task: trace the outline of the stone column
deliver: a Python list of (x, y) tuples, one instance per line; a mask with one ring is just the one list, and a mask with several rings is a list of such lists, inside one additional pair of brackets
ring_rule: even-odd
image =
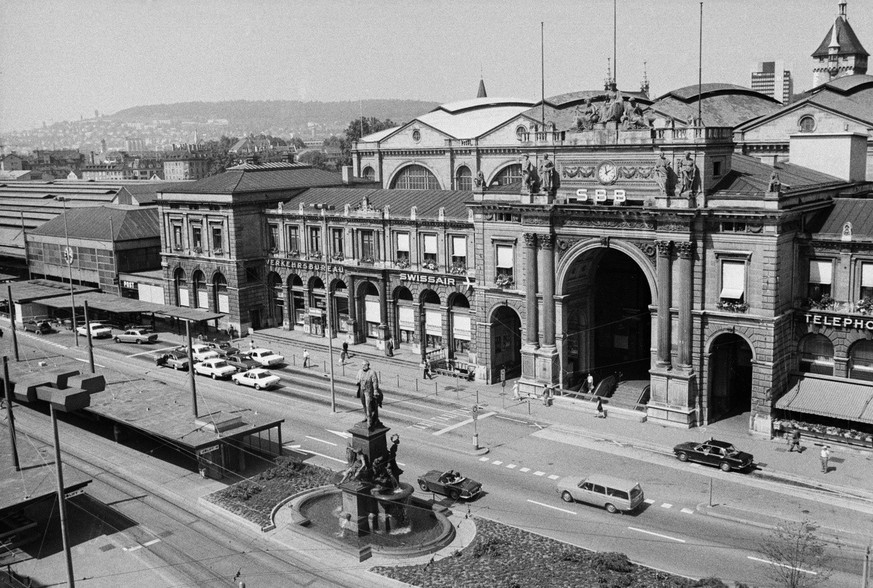
[(672, 241), (657, 241), (657, 277), (659, 294), (658, 309), (658, 335), (657, 364), (661, 367), (669, 367), (671, 363), (671, 316), (670, 312), (671, 302), (671, 277), (672, 265), (671, 261)]
[(539, 267), (541, 268), (543, 303), (543, 345), (550, 347), (555, 346), (555, 302), (554, 298), (555, 288), (554, 255), (554, 235), (550, 234), (539, 235)]
[(682, 369), (690, 369), (692, 356), (691, 348), (692, 344), (693, 264), (695, 242), (676, 242), (676, 247), (679, 259), (680, 286), (679, 293), (678, 349), (677, 362)]
[(536, 249), (537, 237), (536, 233), (524, 233), (525, 249), (524, 248), (525, 262), (525, 277), (524, 275), (526, 306), (526, 344), (537, 348), (539, 342), (538, 333), (538, 306), (536, 293), (537, 289), (537, 251)]
[(380, 323), (378, 327), (379, 331), (379, 339), (383, 349), (387, 355), (388, 349), (386, 343), (390, 336), (390, 331), (388, 327), (387, 304), (387, 291), (389, 286), (386, 279), (381, 279), (379, 296), (380, 310)]
[(348, 332), (347, 336), (351, 344), (355, 344), (358, 343), (357, 327), (357, 296), (355, 279), (353, 275), (349, 274), (347, 277), (348, 299), (348, 313), (349, 317), (347, 327), (348, 325)]

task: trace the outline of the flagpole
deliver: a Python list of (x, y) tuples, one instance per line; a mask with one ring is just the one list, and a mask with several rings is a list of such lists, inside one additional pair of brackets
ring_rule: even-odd
[(545, 22), (541, 21), (541, 97), (542, 105), (541, 109), (542, 113), (542, 129), (545, 134), (546, 129), (545, 120), (545, 109), (544, 86), (544, 23)]

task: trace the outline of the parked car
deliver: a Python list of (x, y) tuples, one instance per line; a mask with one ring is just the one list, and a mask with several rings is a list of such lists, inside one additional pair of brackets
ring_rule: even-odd
[(257, 348), (249, 352), (250, 357), (264, 367), (272, 367), (284, 363), (285, 359), (283, 356), (279, 355), (268, 349), (264, 348)]
[[(214, 348), (207, 344), (194, 344), (192, 347), (192, 355), (195, 362), (200, 362), (219, 357), (219, 353)], [(182, 349), (187, 351), (187, 347), (182, 346)]]
[(267, 389), (277, 385), (280, 381), (279, 377), (262, 368), (257, 368), (244, 372), (235, 374), (231, 376), (232, 381), (238, 385), (245, 385), (254, 387), (256, 390)]
[(177, 350), (173, 350), (157, 356), (155, 359), (156, 365), (161, 366), (171, 367), (177, 370), (188, 370), (188, 359), (187, 352)]
[(693, 442), (686, 442), (676, 445), (673, 450), (677, 458), (682, 462), (690, 461), (715, 466), (726, 472), (745, 469), (751, 466), (753, 462), (752, 454), (737, 450), (731, 443), (712, 439), (701, 443)]
[(31, 321), (25, 321), (23, 327), (25, 331), (33, 332), (39, 335), (50, 333), (54, 331), (50, 324), (46, 321), (29, 320)]
[(418, 485), (422, 491), (438, 493), (446, 496), (454, 500), (464, 499), (471, 500), (477, 497), (481, 491), (481, 483), (475, 481), (469, 478), (463, 476), (458, 472), (451, 470), (443, 472), (439, 470), (431, 470), (418, 478)]
[(644, 492), (637, 482), (610, 476), (595, 474), (585, 477), (573, 476), (561, 478), (557, 485), (557, 491), (565, 502), (581, 502), (604, 508), (611, 513), (632, 511), (639, 507), (644, 501)]
[(82, 325), (77, 327), (77, 333), (83, 336), (87, 336), (89, 329), (92, 338), (110, 338), (112, 335), (112, 331), (111, 327), (107, 326), (100, 322), (91, 322), (87, 325)]
[(113, 337), (116, 342), (133, 343), (139, 344), (146, 343), (153, 343), (158, 340), (158, 335), (145, 329), (129, 329)]
[(218, 358), (211, 358), (194, 364), (194, 371), (196, 374), (209, 376), (213, 379), (223, 378), (227, 378), (236, 373), (236, 368), (228, 364), (224, 359)]
[(247, 371), (256, 368), (261, 367), (261, 364), (244, 353), (233, 353), (224, 357), (225, 360), (240, 371)]

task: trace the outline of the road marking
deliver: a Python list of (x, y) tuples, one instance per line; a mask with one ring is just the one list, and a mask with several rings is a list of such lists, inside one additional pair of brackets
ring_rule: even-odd
[(518, 466), (515, 464), (508, 464), (505, 466), (509, 469), (514, 469)]
[[(77, 361), (79, 361), (85, 363), (89, 363), (89, 361), (85, 359), (77, 358), (72, 358), (75, 359)], [(104, 368), (107, 366), (95, 363), (94, 365), (97, 367)]]
[(652, 499), (645, 499), (644, 502), (649, 505), (654, 504), (654, 500)]
[(349, 439), (352, 435), (349, 433), (345, 431), (338, 431), (334, 430), (326, 429), (326, 431), (333, 434), (345, 439)]
[(143, 544), (142, 543), (143, 547), (148, 547), (161, 541), (160, 539), (155, 539), (153, 540), (152, 540)]
[[(445, 433), (469, 424), (473, 422), (473, 418), (470, 418), (440, 430), (433, 433), (434, 436), (441, 435)], [(478, 418), (480, 421), (496, 414), (495, 412), (489, 412), (481, 415)]]
[(537, 476), (541, 476), (545, 475), (545, 472), (541, 471), (535, 471), (533, 475)]
[(662, 502), (661, 507), (667, 509), (672, 508), (673, 505), (668, 503), (663, 503)]
[(503, 463), (503, 462), (499, 460), (495, 460), (491, 462), (494, 465), (502, 465)]
[(535, 504), (543, 507), (548, 508), (569, 514), (575, 515), (578, 513), (576, 512), (557, 507), (547, 504), (528, 499), (527, 498), (527, 502)]
[(527, 424), (527, 421), (512, 418), (503, 416), (498, 416), (494, 417), (503, 420), (513, 421), (514, 422), (523, 424)]
[(425, 430), (429, 428), (429, 426), (425, 424), (418, 423), (410, 426), (421, 430)]
[(524, 467), (519, 469), (520, 472), (526, 473), (530, 471), (530, 468)]
[(804, 573), (814, 575), (818, 575), (818, 573), (810, 570), (805, 570), (801, 568), (795, 567), (780, 563), (764, 559), (757, 558), (752, 556), (747, 556), (748, 559), (777, 566), (792, 569)]
[(430, 420), (436, 421), (447, 422), (450, 420), (449, 417), (437, 416), (433, 416)]
[(488, 457), (482, 457), (478, 460), (481, 462), (485, 462), (490, 460), (490, 458)]
[(692, 509), (686, 508), (682, 508), (680, 512), (684, 513), (685, 514), (693, 514), (696, 512)]
[(138, 550), (142, 548), (142, 545), (136, 545), (136, 546), (128, 548), (124, 548), (122, 549), (126, 552), (132, 552)]
[(287, 443), (283, 444), (283, 448), (284, 447), (292, 449), (297, 449), (301, 448), (301, 445), (299, 444), (294, 444)]
[(334, 461), (340, 463), (347, 464), (346, 460), (338, 459), (331, 456), (326, 455), (306, 449), (301, 449), (301, 451), (309, 454), (314, 455)]
[(165, 349), (152, 349), (145, 351), (125, 356), (125, 357), (130, 358), (146, 355), (149, 355), (161, 353), (163, 351), (171, 350), (175, 348), (169, 348)]
[(686, 543), (685, 540), (672, 537), (652, 532), (637, 528), (633, 527), (628, 527), (629, 530), (631, 530), (670, 540), (681, 543)]
[(556, 480), (559, 479), (560, 476), (556, 475), (550, 475), (549, 474), (548, 479), (552, 480)]
[(328, 441), (324, 440), (310, 436), (306, 435), (305, 438), (322, 443), (330, 445), (336, 447), (337, 445), (338, 444)]

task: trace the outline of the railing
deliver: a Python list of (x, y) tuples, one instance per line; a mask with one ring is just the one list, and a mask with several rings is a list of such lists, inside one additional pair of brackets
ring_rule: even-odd
[(655, 141), (672, 142), (679, 142), (693, 140), (731, 140), (732, 136), (732, 129), (729, 127), (692, 127), (670, 128), (665, 127), (661, 128), (653, 129)]

